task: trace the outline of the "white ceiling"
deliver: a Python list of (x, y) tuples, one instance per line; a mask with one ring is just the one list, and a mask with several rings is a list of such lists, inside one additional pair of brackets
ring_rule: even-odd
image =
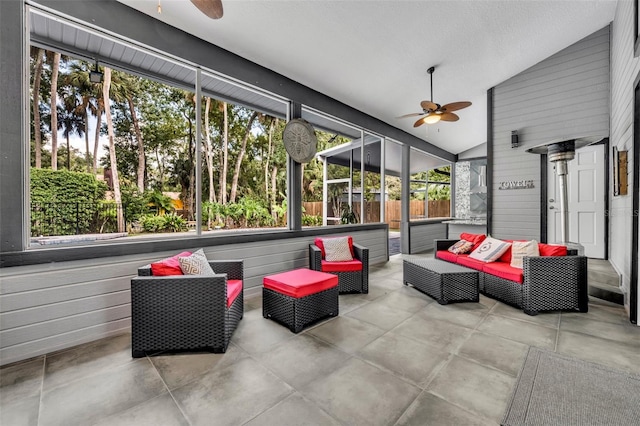
[[(301, 0), (224, 0), (224, 18), (212, 21), (202, 14), (187, 0), (161, 0), (162, 14), (157, 13), (158, 0), (118, 0), (123, 3), (279, 73), (453, 153), (459, 153), (486, 141), (486, 94), (487, 90), (607, 25), (614, 19), (616, 0), (591, 0), (575, 1), (553, 0), (468, 1), (448, 0), (444, 1), (366, 0), (353, 1)], [(434, 101), (441, 104), (465, 100), (471, 101), (474, 105), (459, 112), (460, 121), (412, 128), (416, 118), (396, 119), (399, 115), (420, 111), (419, 102), (430, 98), (427, 69), (436, 65), (434, 76)]]

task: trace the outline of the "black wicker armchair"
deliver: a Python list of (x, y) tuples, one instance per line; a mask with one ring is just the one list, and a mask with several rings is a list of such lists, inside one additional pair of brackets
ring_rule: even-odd
[(369, 249), (357, 244), (353, 244), (354, 259), (362, 262), (362, 266), (361, 270), (355, 271), (338, 271), (323, 269), (322, 264), (322, 253), (319, 247), (312, 243), (309, 246), (309, 268), (313, 270), (331, 273), (338, 276), (339, 280), (339, 294), (352, 293), (361, 293), (368, 294), (369, 270)]
[(149, 354), (165, 351), (208, 350), (218, 353), (225, 353), (231, 336), (243, 315), (244, 305), (242, 288), (231, 305), (227, 307), (227, 280), (243, 280), (243, 260), (228, 260), (226, 261), (208, 261), (217, 275), (211, 276), (185, 275), (165, 276), (153, 276), (149, 265), (138, 269), (138, 277), (132, 279), (131, 283), (132, 357), (140, 357)]

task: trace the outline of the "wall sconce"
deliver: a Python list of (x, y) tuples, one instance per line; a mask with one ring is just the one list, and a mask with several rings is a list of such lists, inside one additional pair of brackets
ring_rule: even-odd
[(103, 73), (99, 71), (98, 63), (96, 60), (94, 70), (90, 71), (89, 74), (89, 79), (91, 83), (101, 83), (103, 79)]
[(517, 148), (519, 145), (518, 133), (517, 130), (513, 130), (511, 133), (511, 148)]

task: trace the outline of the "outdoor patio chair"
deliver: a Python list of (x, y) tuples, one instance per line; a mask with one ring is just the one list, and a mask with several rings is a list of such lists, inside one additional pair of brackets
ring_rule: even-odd
[(132, 279), (131, 283), (132, 357), (141, 357), (148, 353), (167, 351), (208, 350), (217, 353), (225, 353), (232, 334), (243, 316), (244, 303), (243, 298), (243, 260), (227, 260), (225, 261), (208, 261), (215, 274), (211, 276), (191, 275), (153, 276), (150, 264), (138, 269), (138, 277)]
[(357, 244), (353, 243), (352, 237), (348, 237), (349, 245), (351, 249), (353, 260), (349, 261), (330, 261), (326, 260), (322, 238), (316, 238), (313, 244), (309, 244), (309, 268), (313, 270), (330, 273), (338, 276), (339, 280), (339, 294), (354, 293), (368, 294), (368, 283), (369, 249)]

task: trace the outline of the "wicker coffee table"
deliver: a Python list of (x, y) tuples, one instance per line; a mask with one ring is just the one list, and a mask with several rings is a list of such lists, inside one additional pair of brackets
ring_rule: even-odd
[(451, 263), (431, 258), (409, 257), (403, 261), (403, 283), (406, 285), (410, 284), (418, 290), (434, 298), (442, 305), (455, 302), (479, 302), (479, 277), (477, 271)]

